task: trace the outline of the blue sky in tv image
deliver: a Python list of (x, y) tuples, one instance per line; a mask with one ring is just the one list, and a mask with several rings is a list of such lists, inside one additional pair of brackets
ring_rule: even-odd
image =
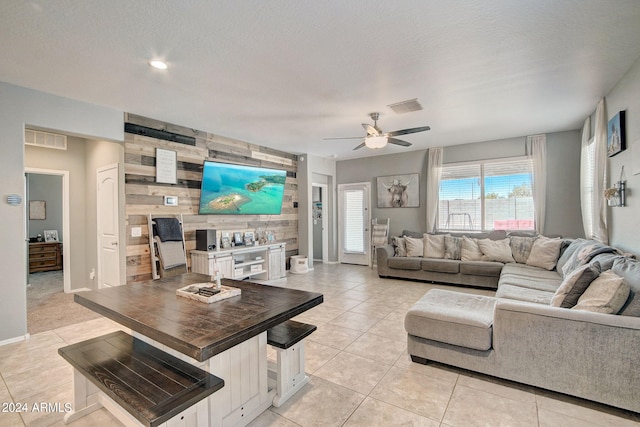
[(199, 214), (280, 214), (283, 200), (286, 177), (286, 171), (282, 170), (216, 162), (204, 161), (203, 174), (201, 189)]

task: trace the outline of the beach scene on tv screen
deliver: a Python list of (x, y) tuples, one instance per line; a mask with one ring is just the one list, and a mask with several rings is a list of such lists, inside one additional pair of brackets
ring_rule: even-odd
[(199, 212), (201, 214), (280, 214), (284, 192), (286, 176), (287, 171), (255, 167), (209, 162), (204, 163)]

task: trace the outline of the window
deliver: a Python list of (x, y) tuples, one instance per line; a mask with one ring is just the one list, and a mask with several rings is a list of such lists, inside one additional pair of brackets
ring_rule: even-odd
[(438, 223), (438, 230), (474, 230), (478, 231), (499, 229), (510, 230), (535, 230), (532, 186), (533, 174), (533, 161), (528, 158), (511, 158), (498, 160), (443, 165), (440, 185)]
[(593, 236), (594, 228), (594, 208), (595, 200), (594, 187), (596, 172), (596, 163), (595, 165), (596, 149), (595, 138), (591, 138), (588, 143), (582, 147), (581, 160), (581, 197), (583, 221), (585, 232), (587, 236)]

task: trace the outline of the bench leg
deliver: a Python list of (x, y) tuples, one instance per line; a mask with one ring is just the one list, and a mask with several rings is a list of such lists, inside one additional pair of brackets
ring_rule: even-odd
[(69, 424), (75, 420), (95, 411), (101, 408), (102, 405), (99, 401), (99, 390), (81, 373), (78, 370), (74, 369), (73, 376), (73, 410), (64, 416), (64, 423)]
[(276, 388), (277, 392), (273, 400), (273, 406), (279, 407), (307, 383), (309, 379), (305, 372), (305, 362), (304, 339), (288, 349), (278, 349), (277, 354)]

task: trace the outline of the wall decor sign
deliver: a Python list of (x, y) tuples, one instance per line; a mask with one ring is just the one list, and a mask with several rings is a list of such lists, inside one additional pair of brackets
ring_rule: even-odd
[(620, 111), (608, 122), (607, 133), (607, 151), (609, 158), (625, 150), (625, 111)]
[(177, 152), (175, 151), (156, 148), (156, 182), (160, 183), (177, 184)]
[(399, 175), (377, 177), (377, 203), (379, 208), (392, 207), (392, 208), (419, 207), (419, 175), (417, 174)]
[(35, 200), (29, 202), (29, 220), (46, 220), (46, 201), (39, 201)]

